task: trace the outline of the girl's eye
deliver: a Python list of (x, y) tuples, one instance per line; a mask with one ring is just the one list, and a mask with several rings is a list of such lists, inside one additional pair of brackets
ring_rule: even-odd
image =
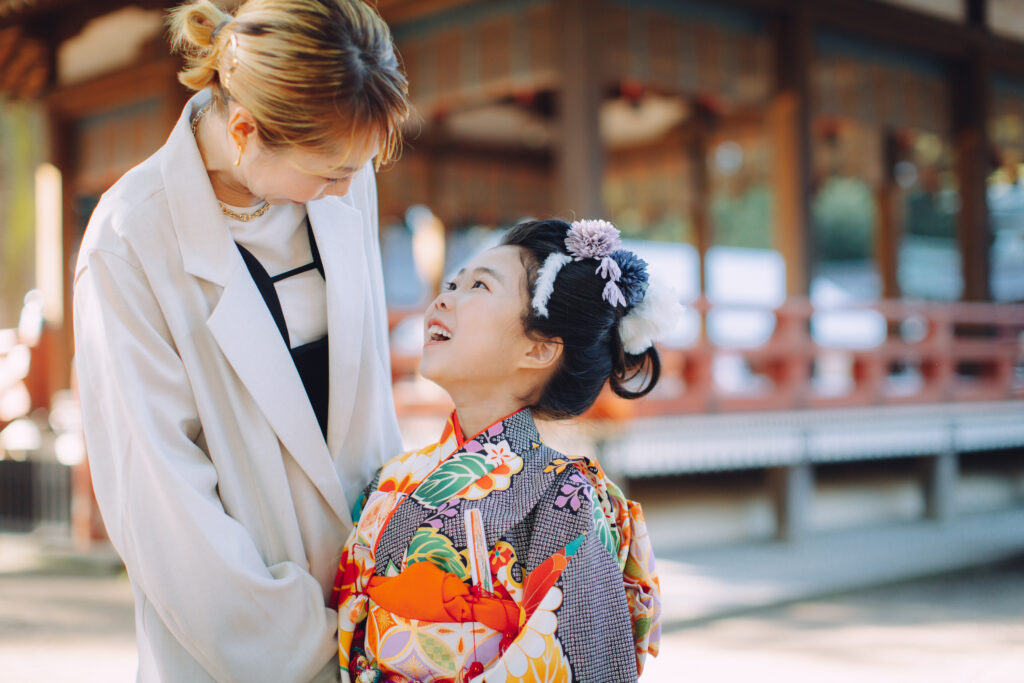
[(324, 179), (327, 183), (332, 184), (348, 180), (349, 176), (338, 178), (331, 178), (325, 177)]
[(485, 289), (489, 289), (488, 288), (485, 283), (479, 280), (478, 280), (474, 282), (473, 287), (473, 288), (477, 288), (479, 286)]
[(443, 288), (448, 291), (453, 291), (457, 288), (454, 281), (448, 281), (444, 283)]

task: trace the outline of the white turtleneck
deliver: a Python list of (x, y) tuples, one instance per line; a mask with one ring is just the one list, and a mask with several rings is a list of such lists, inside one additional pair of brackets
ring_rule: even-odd
[[(223, 216), (234, 240), (251, 252), (271, 277), (305, 265), (312, 262), (312, 254), (305, 222), (306, 210), (304, 205), (274, 205), (263, 216), (244, 222), (227, 216)], [(315, 268), (276, 282), (275, 288), (281, 304), (292, 348), (320, 339), (327, 334), (326, 291), (324, 279)], [(252, 213), (253, 207), (225, 206), (238, 213)]]

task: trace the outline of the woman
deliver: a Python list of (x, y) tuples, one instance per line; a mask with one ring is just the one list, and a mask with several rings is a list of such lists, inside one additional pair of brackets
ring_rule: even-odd
[(188, 60), (179, 80), (195, 91), (162, 149), (119, 180), (100, 200), (86, 231), (75, 275), (75, 331), (83, 416), (95, 491), (111, 540), (125, 562), (135, 597), (140, 681), (299, 681), (336, 679), (336, 615), (326, 604), (342, 544), (351, 528), (350, 508), (377, 466), (401, 448), (392, 403), (372, 164), (393, 157), (407, 110), (406, 89), (386, 24), (361, 0), (249, 0), (232, 16), (203, 0), (171, 10), (173, 44)]
[(560, 454), (543, 443), (532, 416), (574, 417), (589, 409), (607, 382), (620, 397), (637, 398), (650, 391), (659, 377), (659, 359), (651, 339), (677, 321), (679, 304), (669, 293), (647, 284), (646, 263), (619, 247), (618, 230), (602, 221), (523, 223), (507, 234), (501, 246), (483, 253), (467, 266), (428, 308), (421, 372), (449, 392), (456, 407), (438, 443), (387, 462), (368, 488), (342, 556), (337, 583), (341, 678), (364, 683), (546, 681), (634, 681), (647, 654), (656, 654), (660, 637), (660, 595), (649, 541), (639, 505), (624, 498), (595, 461)]

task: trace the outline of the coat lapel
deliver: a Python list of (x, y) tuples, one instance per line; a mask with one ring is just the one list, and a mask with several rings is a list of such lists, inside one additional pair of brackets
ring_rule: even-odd
[(283, 445), (315, 485), (338, 516), (343, 519), (350, 519), (348, 504), (307, 395), (284, 342), (252, 278), (239, 257), (237, 265), (229, 277), (219, 301), (207, 322), (209, 328), (224, 354), (260, 408)]
[(369, 282), (365, 257), (365, 229), (362, 213), (343, 199), (330, 198), (306, 204), (307, 209), (324, 268), (327, 285), (327, 310), (330, 366), (329, 371), (328, 443), (330, 454), (336, 458), (340, 456), (353, 412), (356, 398), (353, 387), (359, 382)]
[(221, 211), (209, 180), (200, 154), (191, 131), (191, 116), (210, 101), (210, 92), (202, 91), (194, 96), (185, 107), (166, 144), (160, 151), (160, 163), (168, 205), (181, 254), (185, 270), (195, 276), (223, 286), (236, 265), (241, 263), (229, 231), (223, 223)]

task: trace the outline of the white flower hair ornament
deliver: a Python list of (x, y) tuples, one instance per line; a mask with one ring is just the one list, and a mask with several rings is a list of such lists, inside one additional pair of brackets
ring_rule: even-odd
[(681, 319), (684, 308), (680, 301), (680, 295), (672, 288), (654, 281), (648, 286), (643, 299), (619, 322), (619, 333), (625, 353), (638, 356), (652, 346), (655, 340), (660, 339), (673, 331)]

